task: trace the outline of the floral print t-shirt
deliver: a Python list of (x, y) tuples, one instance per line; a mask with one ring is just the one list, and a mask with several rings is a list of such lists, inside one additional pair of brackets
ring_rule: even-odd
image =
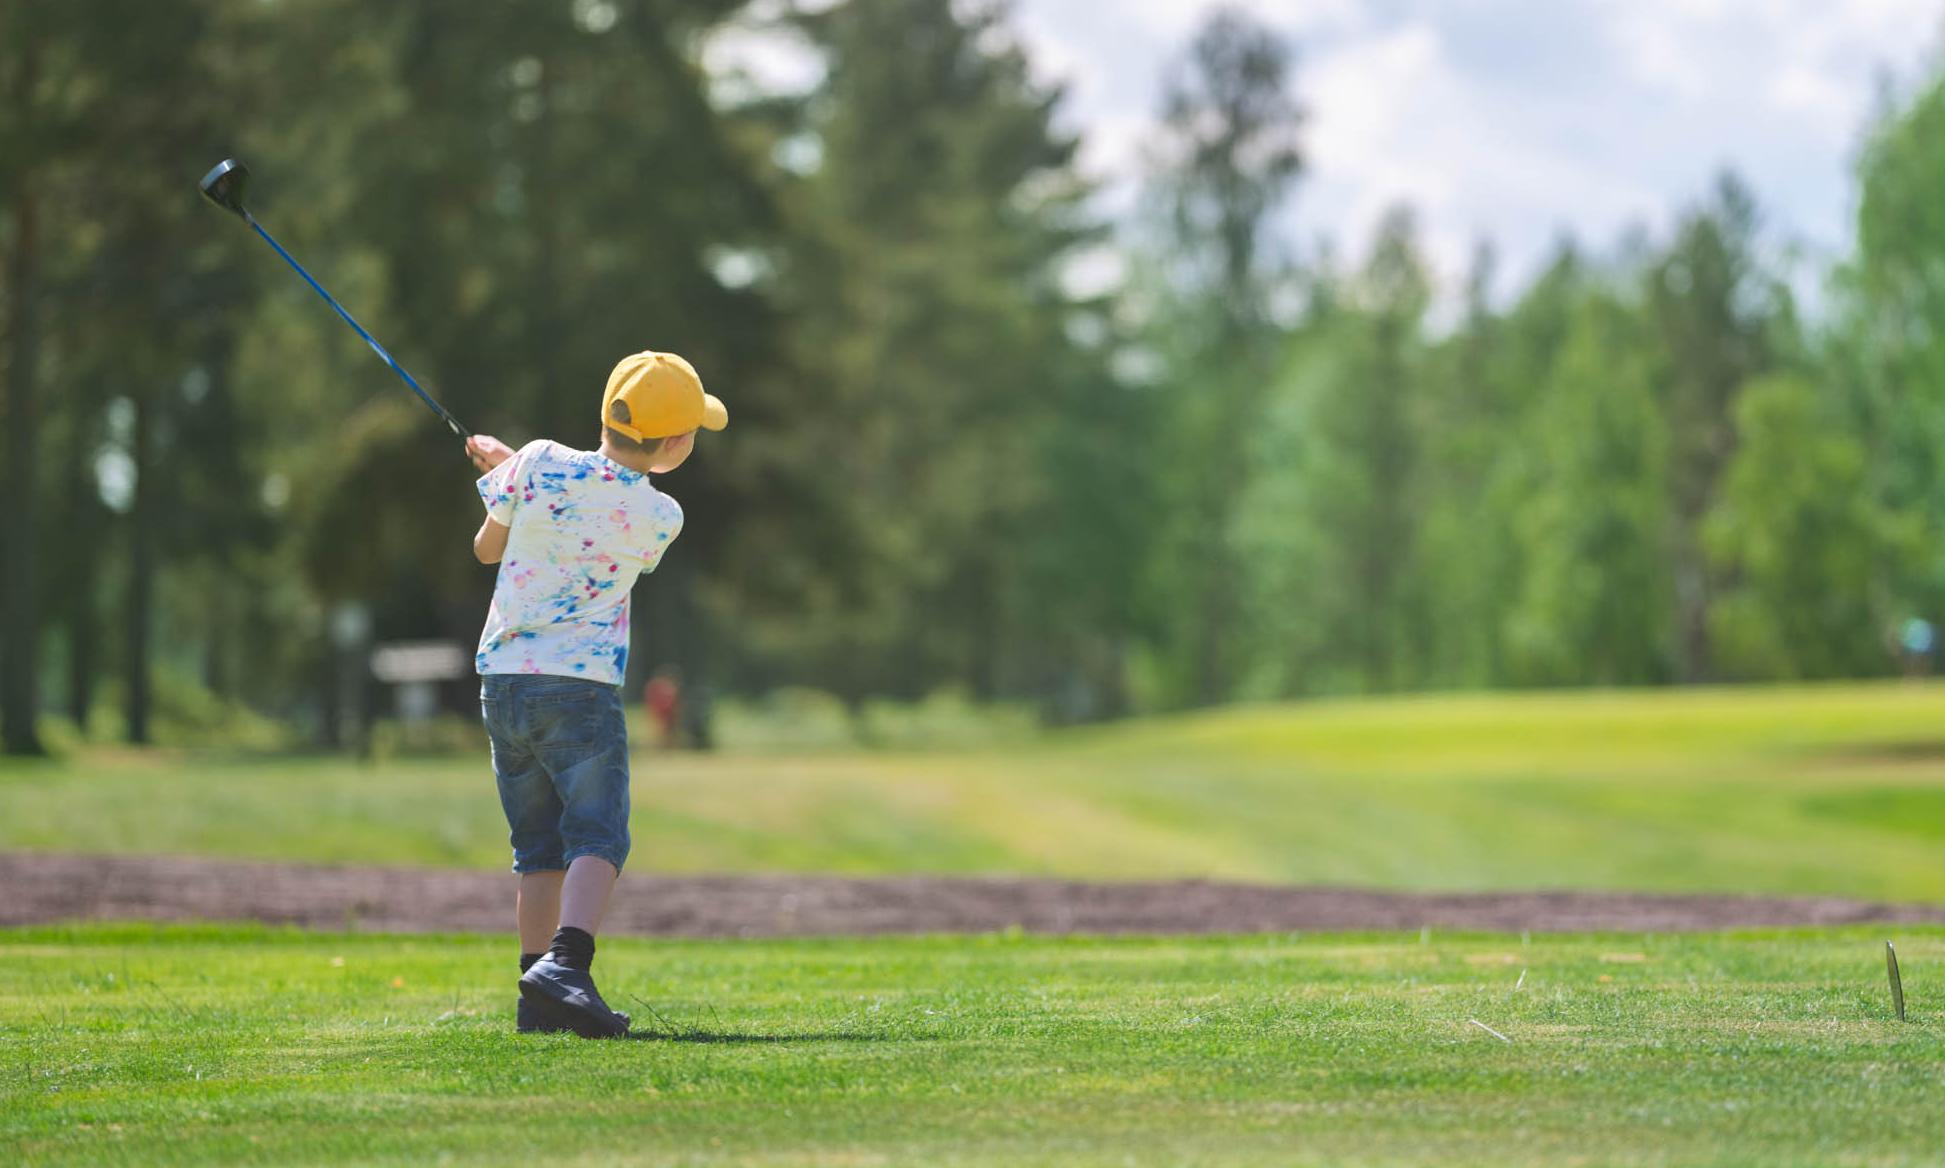
[(639, 575), (653, 570), (682, 527), (683, 514), (676, 501), (652, 487), (646, 474), (626, 468), (601, 454), (542, 440), (529, 443), (478, 481), (477, 489), (490, 517), (511, 529), (475, 661), (479, 674), (543, 674), (579, 677), (619, 686), (624, 676), (629, 636), (629, 595)]

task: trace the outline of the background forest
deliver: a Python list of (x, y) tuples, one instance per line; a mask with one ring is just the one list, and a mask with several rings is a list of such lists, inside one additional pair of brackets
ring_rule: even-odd
[[(639, 592), (631, 685), (672, 662), (699, 697), (815, 687), (850, 707), (953, 690), (1067, 722), (1242, 700), (1441, 688), (1656, 684), (1866, 676), (1895, 672), (1900, 624), (1945, 610), (1945, 71), (1891, 96), (1859, 137), (1855, 237), (1839, 265), (1809, 274), (1765, 225), (1762, 195), (1730, 172), (1701, 183), (1673, 230), (1561, 242), (1536, 279), (1497, 294), (1489, 239), (1460, 287), (1438, 285), (1404, 205), (1371, 237), (1297, 248), (1278, 227), (1303, 200), (1306, 112), (1296, 95), (1301, 48), (1233, 11), (1205, 22), (1168, 76), (1137, 215), (1107, 218), (1059, 116), (1061, 93), (1037, 80), (1002, 7), (929, 0), (847, 0), (806, 10), (714, 0), (591, 0), (485, 5), (457, 0), (9, 0), (0, 6), (1, 685), (6, 750), (33, 754), (61, 736), (192, 741), (274, 724), (292, 741), (331, 741), (348, 698), (332, 626), (368, 620), (366, 639), (474, 641), (493, 578), (467, 554), (478, 506), (459, 446), (272, 255), (195, 195), (196, 178), (223, 156), (250, 162), (258, 215), (462, 420), (517, 444), (541, 435), (592, 446), (595, 396), (615, 358), (649, 346), (687, 354), (735, 420), (665, 485), (687, 509), (687, 533)], [(729, 22), (760, 24), (817, 55), (820, 80), (784, 96), (700, 64), (699, 46)]]

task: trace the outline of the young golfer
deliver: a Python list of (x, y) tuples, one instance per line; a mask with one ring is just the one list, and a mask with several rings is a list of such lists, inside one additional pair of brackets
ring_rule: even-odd
[(477, 486), (487, 514), (473, 542), (479, 561), (501, 565), (476, 660), (499, 795), (507, 818), (519, 886), (516, 907), (521, 956), (519, 1031), (572, 1031), (586, 1037), (619, 1037), (630, 1021), (607, 1007), (591, 977), (596, 934), (630, 845), (628, 752), (619, 691), (627, 657), (630, 591), (639, 574), (653, 570), (683, 524), (679, 504), (653, 486), (648, 475), (673, 471), (691, 455), (698, 429), (723, 430), (728, 420), (723, 402), (706, 392), (692, 366), (676, 355), (642, 351), (616, 364), (603, 395), (600, 449), (587, 452), (540, 439), (515, 452), (492, 436), (468, 439), (467, 453), (484, 473)]

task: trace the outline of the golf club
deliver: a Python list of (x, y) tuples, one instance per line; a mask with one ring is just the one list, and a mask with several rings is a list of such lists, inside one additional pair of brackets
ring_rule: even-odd
[(471, 433), (449, 411), (430, 396), (398, 361), (349, 314), (254, 218), (244, 204), (243, 199), (250, 172), (239, 160), (226, 159), (210, 170), (199, 183), (200, 191), (216, 205), (237, 215), (260, 235), (405, 382), (411, 390), (461, 438), (471, 437)]

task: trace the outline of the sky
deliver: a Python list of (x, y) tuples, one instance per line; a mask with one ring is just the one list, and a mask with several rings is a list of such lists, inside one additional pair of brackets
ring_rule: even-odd
[[(1704, 195), (1723, 166), (1734, 167), (1755, 188), (1772, 242), (1800, 246), (1811, 268), (1846, 249), (1854, 210), (1852, 166), (1860, 136), (1886, 93), (1908, 90), (1932, 64), (1945, 20), (1945, 0), (1228, 0), (1286, 35), (1295, 49), (1294, 87), (1306, 113), (1307, 172), (1279, 223), (1281, 236), (1301, 254), (1330, 238), (1340, 255), (1361, 256), (1377, 218), (1400, 201), (1415, 208), (1428, 254), (1450, 291), (1479, 240), (1494, 244), (1502, 293), (1529, 278), (1564, 231), (1597, 248), (1610, 247), (1631, 224), (1661, 230)], [(1040, 76), (1067, 89), (1061, 117), (1084, 140), (1083, 166), (1103, 184), (1102, 207), (1117, 216), (1132, 208), (1165, 77), (1216, 0), (1013, 0), (1013, 23)], [(751, 69), (785, 78), (794, 70), (783, 53)]]

